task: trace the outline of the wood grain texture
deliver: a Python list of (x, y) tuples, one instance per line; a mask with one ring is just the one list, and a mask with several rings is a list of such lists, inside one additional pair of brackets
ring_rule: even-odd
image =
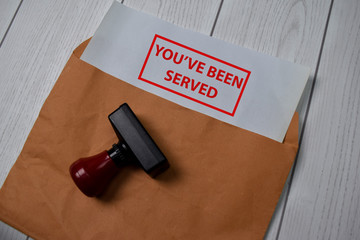
[(0, 135), (0, 147), (1, 164), (0, 183), (2, 184), (8, 172), (15, 161), (38, 114), (42, 105), (75, 46), (92, 35), (113, 1), (83, 1), (24, 1), (1, 48), (0, 55), (0, 70), (1, 74), (0, 91), (1, 114)]
[[(252, 49), (293, 62), (308, 66), (312, 69), (310, 78), (298, 107), (300, 115), (300, 132), (303, 125), (311, 88), (323, 37), (330, 4), (330, 0), (314, 1), (309, 0), (301, 1), (294, 0), (288, 1), (275, 0), (269, 1), (253, 1), (249, 0), (237, 1), (224, 1), (214, 32), (213, 36), (220, 39)], [(276, 239), (285, 202), (285, 197), (288, 190), (289, 182), (287, 181), (265, 238), (268, 239)]]
[(0, 47), (1, 45), (2, 39), (3, 39), (6, 32), (12, 20), (21, 1), (22, 0), (0, 0)]
[(210, 0), (206, 1), (188, 0), (183, 1), (173, 0), (164, 0), (160, 1), (150, 0), (124, 0), (124, 5), (128, 6), (141, 11), (147, 13), (157, 16), (157, 17), (181, 27), (203, 33), (209, 35), (213, 26), (216, 16), (221, 0)]
[(356, 0), (348, 1), (335, 0), (333, 5), (316, 82), (304, 133), (303, 142), (299, 154), (298, 161), (281, 229), (278, 239), (360, 239), (360, 126), (360, 84), (359, 80), (360, 72), (360, 2)]
[[(0, 185), (2, 185), (10, 169), (14, 163), (30, 131), (43, 103), (75, 46), (92, 35), (113, 1), (32, 1), (28, 0), (23, 2), (2, 45), (0, 52), (0, 70), (1, 74), (0, 89), (0, 156), (1, 160), (0, 171)], [(0, 239), (26, 239), (26, 236), (2, 223), (0, 231)]]
[[(243, 1), (232, 0), (224, 1), (215, 29), (213, 36), (231, 43), (235, 44), (286, 60), (304, 65), (310, 67), (312, 71), (309, 81), (308, 88), (311, 87), (313, 77), (317, 62), (318, 56), (320, 50), (330, 4), (331, 0), (322, 0), (318, 1), (306, 0), (300, 1), (296, 0), (286, 1), (279, 0), (263, 1), (241, 0)], [(300, 126), (303, 125), (305, 111), (308, 101), (308, 97), (309, 91), (305, 91), (302, 104), (299, 106), (300, 116)]]
[[(16, 12), (20, 4), (21, 0), (1, 0), (0, 3), (0, 48), (1, 46), (3, 41), (6, 33), (10, 27), (12, 20), (15, 18)], [(0, 239), (15, 240), (26, 240), (27, 236), (24, 234), (11, 227), (4, 223), (0, 221)], [(1, 78), (0, 81), (2, 80)]]
[(0, 221), (0, 239), (5, 240), (27, 240), (27, 236), (24, 234)]

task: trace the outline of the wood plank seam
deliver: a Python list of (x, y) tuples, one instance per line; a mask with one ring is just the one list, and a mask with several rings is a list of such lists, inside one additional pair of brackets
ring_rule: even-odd
[(21, 0), (11, 20), (8, 27), (7, 28), (2, 39), (0, 43), (0, 49), (2, 45), (7, 35), (7, 34), (9, 31), (16, 16), (22, 4), (23, 0)]
[(306, 111), (303, 124), (299, 138), (299, 149), (294, 161), (293, 167), (290, 173), (290, 177), (288, 185), (288, 191), (286, 192), (284, 206), (281, 212), (280, 223), (277, 232), (276, 236), (276, 240), (280, 239), (279, 238), (280, 233), (286, 208), (289, 195), (291, 188), (295, 170), (296, 170), (296, 167), (298, 159), (299, 152), (301, 145), (305, 128), (310, 107), (313, 94), (314, 88), (316, 81), (320, 64), (324, 45), (328, 28), (329, 22), (330, 19), (333, 6), (334, 0), (331, 0), (331, 2), (329, 8), (328, 15), (325, 26), (323, 36), (319, 53), (316, 67), (313, 82), (311, 88), (310, 94)]
[(218, 10), (215, 18), (214, 23), (211, 30), (210, 35), (211, 36), (213, 36), (213, 33), (215, 29), (219, 15), (222, 8), (223, 2), (225, 0), (221, 0), (221, 2), (220, 2)]

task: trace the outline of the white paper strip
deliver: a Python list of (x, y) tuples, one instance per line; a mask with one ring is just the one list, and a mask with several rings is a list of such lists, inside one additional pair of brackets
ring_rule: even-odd
[(114, 2), (83, 54), (81, 59), (109, 74), (114, 76), (135, 86), (186, 107), (228, 123), (268, 137), (277, 141), (282, 142), (309, 75), (310, 69), (302, 66), (244, 48), (226, 43), (220, 40), (198, 33), (186, 30), (151, 16), (126, 7), (118, 2)]

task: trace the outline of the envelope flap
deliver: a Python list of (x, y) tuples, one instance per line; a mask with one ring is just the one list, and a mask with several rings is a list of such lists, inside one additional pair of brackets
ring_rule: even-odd
[(73, 51), (73, 55), (78, 58), (80, 58), (82, 54), (86, 48), (91, 39), (90, 37), (89, 39), (88, 39), (83, 42)]

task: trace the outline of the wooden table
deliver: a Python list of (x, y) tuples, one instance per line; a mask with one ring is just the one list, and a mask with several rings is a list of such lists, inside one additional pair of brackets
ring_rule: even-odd
[[(300, 150), (267, 232), (265, 239), (360, 239), (360, 56), (360, 0), (270, 0), (266, 1), (254, 0), (128, 0), (124, 0), (124, 4), (178, 25), (216, 38), (311, 67), (311, 75), (298, 109), (300, 113)], [(15, 162), (45, 100), (73, 50), (79, 43), (92, 36), (111, 4), (113, 0), (0, 0), (0, 104), (1, 108), (0, 121), (0, 185), (2, 185), (8, 173)], [(30, 238), (1, 222), (0, 229), (0, 239), (25, 239)]]

